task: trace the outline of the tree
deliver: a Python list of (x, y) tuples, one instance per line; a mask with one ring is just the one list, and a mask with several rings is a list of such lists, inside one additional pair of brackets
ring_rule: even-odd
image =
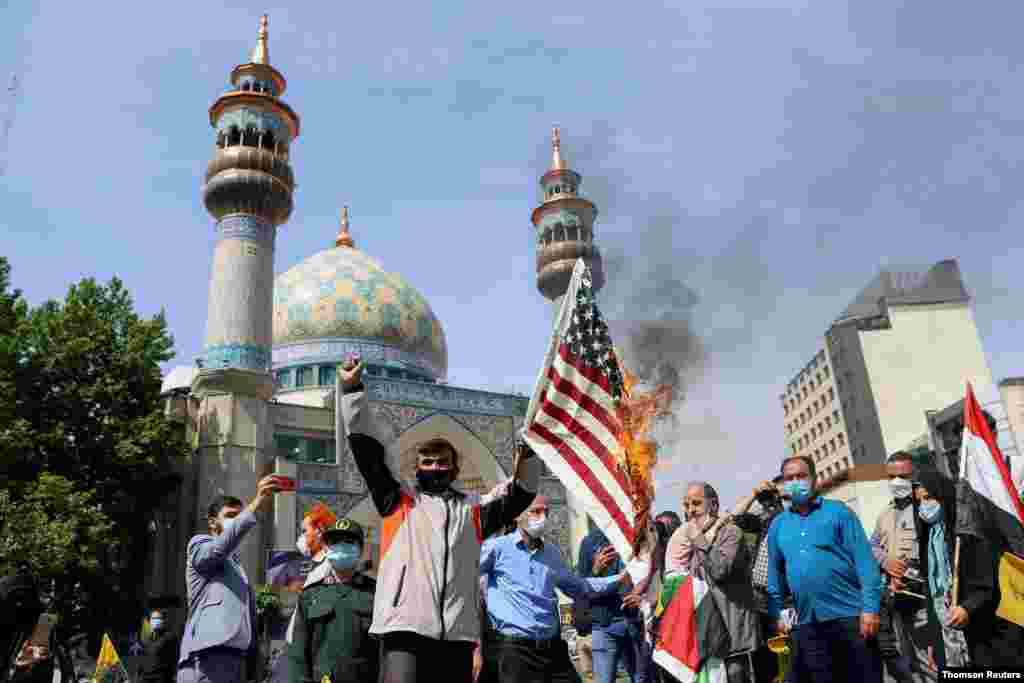
[[(44, 557), (63, 557), (70, 528), (75, 527), (77, 561), (69, 557), (63, 571), (88, 584), (93, 598), (106, 606), (102, 613), (111, 614), (111, 607), (137, 596), (144, 575), (148, 524), (156, 505), (177, 485), (174, 463), (188, 452), (182, 433), (165, 418), (159, 396), (162, 380), (159, 364), (173, 358), (173, 340), (168, 333), (163, 312), (146, 320), (136, 313), (131, 297), (117, 277), (104, 286), (90, 278), (72, 286), (63, 302), (49, 301), (37, 307), (28, 306), (18, 290), (10, 290), (9, 265), (0, 257), (0, 477), (7, 510), (41, 520), (40, 513), (48, 515), (46, 551), (33, 553), (27, 558), (43, 577), (59, 569)], [(44, 498), (59, 494), (89, 510), (75, 514)], [(142, 607), (136, 605), (128, 618), (134, 620)], [(18, 519), (6, 529), (23, 529)], [(0, 539), (0, 543), (16, 544), (16, 540)]]
[(95, 549), (108, 542), (115, 526), (108, 516), (101, 511), (93, 493), (76, 490), (74, 483), (63, 477), (44, 472), (38, 482), (28, 484), (20, 500), (13, 500), (9, 491), (0, 489), (0, 559), (0, 563), (7, 564), (5, 573), (13, 569), (10, 565), (15, 561), (26, 561), (41, 577), (61, 577), (80, 568), (91, 571), (99, 570), (100, 566)]

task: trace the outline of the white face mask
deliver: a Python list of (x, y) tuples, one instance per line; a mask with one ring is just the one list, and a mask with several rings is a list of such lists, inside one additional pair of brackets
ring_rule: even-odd
[(299, 552), (306, 558), (312, 557), (312, 553), (309, 547), (307, 539), (304, 532), (303, 535), (299, 537), (298, 541), (296, 542), (296, 546)]
[(911, 483), (908, 479), (901, 477), (890, 479), (889, 484), (890, 490), (894, 500), (898, 500), (909, 497), (912, 493), (913, 488)]
[(527, 520), (526, 532), (533, 538), (538, 538), (545, 531), (548, 520), (547, 516), (539, 517), (530, 516)]

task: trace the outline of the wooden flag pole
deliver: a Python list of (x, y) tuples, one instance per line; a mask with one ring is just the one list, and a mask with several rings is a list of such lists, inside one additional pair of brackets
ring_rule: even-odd
[(958, 535), (956, 539), (954, 553), (953, 581), (952, 590), (952, 606), (954, 607), (958, 606), (959, 580), (959, 568), (961, 544), (961, 536)]

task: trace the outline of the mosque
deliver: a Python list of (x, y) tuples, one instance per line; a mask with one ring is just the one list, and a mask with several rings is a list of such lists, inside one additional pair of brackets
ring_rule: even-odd
[[(149, 596), (184, 597), (184, 550), (191, 535), (205, 530), (206, 506), (219, 492), (250, 499), (260, 477), (273, 472), (296, 478), (296, 494), (279, 494), (257, 531), (261, 538), (243, 544), (242, 563), (254, 583), (262, 583), (269, 551), (293, 549), (304, 512), (317, 500), (365, 525), (368, 531), (367, 564), (372, 574), (381, 524), (344, 440), (336, 438), (335, 391), (336, 366), (354, 352), (367, 361), (367, 387), (376, 419), (387, 429), (393, 469), (411, 478), (416, 445), (439, 435), (454, 444), (461, 454), (459, 489), (483, 493), (510, 474), (514, 441), (527, 409), (528, 397), (447, 385), (448, 352), (444, 329), (425, 297), (399, 274), (387, 271), (380, 261), (359, 249), (350, 228), (347, 208), (342, 210), (339, 233), (333, 245), (275, 274), (274, 251), (277, 234), (292, 212), (295, 181), (288, 153), (300, 134), (300, 116), (282, 99), (287, 81), (269, 60), (267, 18), (263, 17), (251, 60), (231, 71), (230, 86), (208, 110), (216, 141), (203, 186), (204, 204), (217, 223), (204, 351), (193, 367), (175, 367), (165, 378), (163, 389), (167, 414), (185, 429), (193, 451), (181, 468), (182, 487), (163, 502), (152, 530), (150, 576), (145, 591)], [(537, 289), (556, 306), (565, 291), (577, 257), (590, 263), (597, 288), (604, 284), (600, 252), (594, 243), (595, 206), (578, 194), (581, 177), (565, 164), (556, 128), (551, 167), (541, 176), (541, 204), (531, 213), (537, 241)], [(547, 472), (540, 489), (552, 502), (552, 528), (548, 535), (572, 560), (589, 523), (560, 482)]]

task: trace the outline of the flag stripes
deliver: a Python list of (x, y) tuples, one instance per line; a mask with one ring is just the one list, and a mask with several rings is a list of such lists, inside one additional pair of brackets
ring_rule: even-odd
[(635, 533), (631, 482), (620, 460), (622, 426), (616, 402), (622, 394), (622, 374), (613, 350), (607, 327), (595, 303), (591, 275), (584, 262), (578, 260), (556, 324), (551, 344), (526, 416), (523, 436), (534, 451), (580, 502), (623, 559), (630, 559)]

